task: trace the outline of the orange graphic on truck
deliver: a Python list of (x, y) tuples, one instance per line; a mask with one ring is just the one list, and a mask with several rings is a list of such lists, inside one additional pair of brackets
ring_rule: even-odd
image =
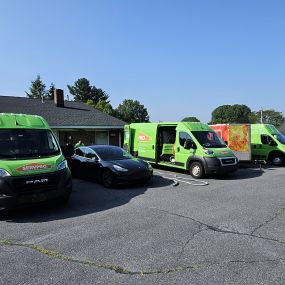
[(249, 126), (247, 125), (232, 125), (231, 128), (231, 130), (229, 134), (229, 143), (228, 145), (232, 150), (244, 152), (248, 152), (249, 150)]
[(139, 133), (138, 137), (138, 141), (141, 142), (146, 142), (151, 141), (151, 137), (143, 133)]
[(30, 163), (32, 164), (25, 165), (21, 167), (15, 169), (19, 172), (26, 172), (39, 170), (43, 170), (52, 168), (52, 165), (51, 164), (37, 163)]

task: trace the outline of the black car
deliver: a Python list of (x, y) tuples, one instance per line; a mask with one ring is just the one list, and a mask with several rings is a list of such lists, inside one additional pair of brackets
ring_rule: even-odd
[(93, 145), (91, 146), (83, 146), (75, 149), (75, 154), (68, 159), (70, 169), (73, 177), (100, 181), (104, 186), (109, 188), (117, 184), (140, 182), (145, 182), (152, 178), (153, 172), (152, 166), (148, 163), (138, 158), (133, 157), (120, 147), (105, 145)]

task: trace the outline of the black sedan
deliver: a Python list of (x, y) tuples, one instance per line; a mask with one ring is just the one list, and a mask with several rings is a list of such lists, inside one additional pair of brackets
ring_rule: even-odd
[(75, 154), (68, 159), (69, 164), (73, 177), (95, 180), (102, 182), (103, 185), (108, 188), (113, 186), (116, 184), (132, 183), (137, 182), (145, 182), (152, 178), (153, 170), (150, 164), (138, 158), (133, 157), (120, 147), (105, 145), (93, 145), (91, 146), (83, 146), (75, 149)]

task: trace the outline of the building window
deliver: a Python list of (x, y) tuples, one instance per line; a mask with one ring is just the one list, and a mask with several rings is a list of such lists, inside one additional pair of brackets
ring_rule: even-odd
[(95, 140), (96, 145), (107, 145), (109, 142), (108, 135), (108, 131), (96, 131)]

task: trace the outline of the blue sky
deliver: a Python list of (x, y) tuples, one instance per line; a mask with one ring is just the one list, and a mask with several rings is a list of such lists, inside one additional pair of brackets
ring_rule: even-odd
[(253, 110), (272, 108), (285, 113), (285, 0), (240, 0), (236, 1), (222, 0), (179, 0), (175, 1), (159, 0), (130, 1), (118, 0), (76, 0), (47, 1), (21, 0), (1, 0), (0, 16), (0, 95), (25, 96), (24, 90), (28, 90), (31, 81), (39, 74), (48, 87), (53, 82), (68, 93), (66, 85), (74, 83), (78, 78), (85, 77), (95, 86), (104, 90), (110, 95), (111, 103), (115, 107), (126, 98), (136, 99), (146, 106), (153, 121), (175, 121), (189, 115), (196, 116), (206, 123), (210, 120), (212, 110), (222, 104), (246, 104)]

